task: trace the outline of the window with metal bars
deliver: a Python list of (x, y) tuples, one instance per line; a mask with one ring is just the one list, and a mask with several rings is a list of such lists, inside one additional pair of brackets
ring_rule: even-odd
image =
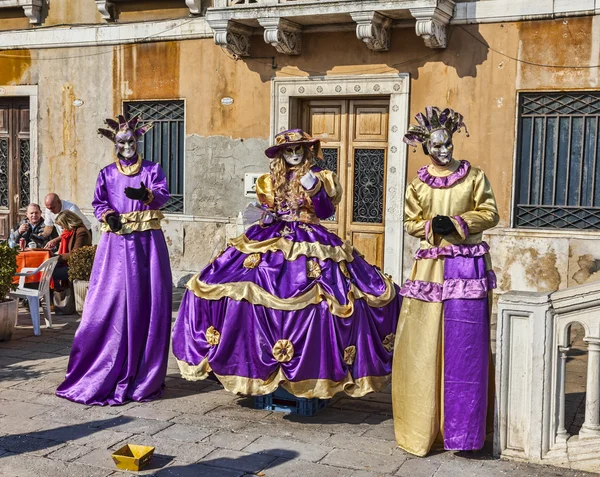
[(183, 193), (184, 183), (184, 162), (185, 114), (184, 101), (178, 100), (176, 101), (133, 101), (124, 103), (124, 113), (130, 117), (140, 115), (141, 121), (151, 121), (155, 124), (152, 129), (141, 138), (139, 145), (139, 151), (144, 159), (159, 163), (164, 170), (171, 195), (170, 199), (161, 210), (172, 213), (183, 213), (184, 209)]
[(600, 229), (600, 92), (559, 92), (553, 93), (523, 93), (519, 95), (519, 112), (514, 223), (516, 227), (526, 228), (575, 229)]

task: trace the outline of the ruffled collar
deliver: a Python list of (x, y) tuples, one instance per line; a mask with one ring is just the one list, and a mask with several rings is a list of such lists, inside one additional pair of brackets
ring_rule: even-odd
[(434, 176), (428, 172), (428, 166), (421, 167), (418, 171), (418, 176), (421, 181), (433, 188), (446, 188), (450, 187), (467, 175), (470, 169), (470, 163), (465, 160), (461, 160), (458, 167), (454, 172), (447, 176), (442, 177)]

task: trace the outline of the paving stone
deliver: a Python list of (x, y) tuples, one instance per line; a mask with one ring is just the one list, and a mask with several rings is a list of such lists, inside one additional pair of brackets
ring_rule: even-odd
[(155, 434), (156, 437), (165, 437), (179, 441), (190, 442), (199, 442), (214, 432), (213, 431), (193, 426), (182, 424), (174, 424), (169, 427)]
[(0, 448), (8, 451), (21, 454), (26, 453), (30, 453), (42, 456), (47, 455), (65, 444), (53, 440), (35, 437), (25, 434), (20, 435), (9, 435), (0, 437)]
[(383, 402), (371, 400), (353, 399), (347, 398), (349, 399), (341, 399), (334, 404), (333, 408), (345, 410), (365, 412), (386, 415), (391, 416), (392, 414), (391, 398), (389, 402)]
[(0, 418), (0, 432), (9, 435), (19, 434), (37, 431), (38, 430), (44, 427), (44, 422), (42, 421), (16, 417), (12, 416), (9, 416)]
[[(407, 459), (402, 465), (399, 470), (395, 475), (399, 477), (432, 477), (437, 471), (442, 464), (438, 462), (429, 461), (425, 459)], [(444, 477), (441, 474), (440, 477)]]
[(175, 458), (184, 463), (195, 463), (215, 450), (216, 448), (203, 443), (195, 443), (187, 442), (183, 444), (179, 441), (166, 437), (154, 436), (150, 436), (142, 434), (137, 434), (131, 436), (124, 441), (116, 444), (112, 446), (112, 450), (116, 450), (122, 447), (126, 444), (142, 445), (155, 447), (155, 453), (175, 459)]
[(90, 452), (91, 451), (90, 447), (72, 444), (68, 444), (50, 453), (47, 457), (54, 460), (68, 461), (72, 461)]
[(173, 424), (169, 422), (158, 421), (149, 419), (137, 418), (132, 418), (125, 416), (119, 416), (105, 421), (99, 421), (93, 425), (95, 426), (105, 428), (109, 428), (113, 431), (133, 433), (138, 434), (142, 433), (152, 435), (157, 433)]
[(26, 349), (22, 349), (0, 348), (0, 356), (5, 357), (15, 357), (17, 358), (22, 357), (26, 355), (32, 351), (30, 351)]
[(392, 475), (390, 474), (384, 474), (367, 471), (353, 471), (350, 477), (387, 477)]
[(342, 449), (362, 451), (366, 449), (373, 453), (387, 455), (391, 455), (396, 445), (395, 441), (370, 438), (362, 436), (354, 436), (346, 434), (334, 434), (322, 444), (329, 446)]
[(21, 390), (11, 389), (5, 389), (0, 392), (0, 399), (5, 400), (9, 400), (29, 402), (36, 403), (36, 400), (40, 397), (40, 393)]
[(340, 423), (357, 424), (362, 422), (369, 416), (368, 412), (348, 411), (334, 408), (326, 407), (315, 416), (309, 419), (316, 423), (321, 423), (324, 421), (330, 421)]
[[(472, 459), (458, 459), (451, 461), (442, 463), (435, 474), (446, 477), (484, 477), (480, 472), (483, 466), (483, 462)], [(484, 471), (488, 473), (488, 470)]]
[(225, 418), (219, 418), (196, 414), (183, 413), (179, 416), (174, 418), (170, 422), (196, 426), (215, 431), (222, 430), (239, 430), (249, 425), (248, 422)]
[(238, 405), (234, 405), (232, 406), (220, 406), (206, 413), (207, 416), (218, 418), (225, 417), (234, 419), (254, 422), (262, 419), (273, 413), (270, 411), (260, 410)]
[(1, 405), (3, 414), (9, 417), (22, 418), (28, 418), (48, 413), (50, 410), (51, 412), (53, 407), (18, 401), (4, 401)]
[(119, 413), (120, 415), (140, 418), (153, 419), (161, 421), (169, 421), (176, 417), (180, 416), (181, 413), (173, 411), (162, 410), (154, 408), (147, 406), (140, 405), (140, 403), (136, 403), (137, 405), (130, 408), (126, 409)]
[(363, 452), (335, 449), (325, 457), (320, 463), (341, 467), (352, 468), (350, 469), (372, 471), (382, 473), (393, 473), (397, 471), (404, 462), (404, 457), (398, 456), (389, 456), (379, 455), (375, 456)]
[(170, 466), (155, 473), (155, 477), (241, 477), (248, 474), (243, 471), (238, 471), (222, 469), (215, 470), (215, 467), (212, 467), (199, 464), (190, 464), (186, 465), (176, 465)]
[(261, 437), (244, 449), (245, 452), (256, 453), (262, 453), (284, 458), (295, 458), (315, 462), (320, 460), (333, 450), (333, 447), (322, 445), (308, 444), (290, 439), (269, 437)]
[(262, 471), (265, 477), (348, 477), (353, 475), (353, 470), (319, 464), (301, 460), (291, 460), (279, 458), (270, 464), (266, 469)]
[(274, 456), (259, 454), (253, 454), (225, 449), (217, 449), (200, 461), (199, 463), (210, 466), (254, 473), (262, 470), (275, 460)]
[(253, 435), (258, 437), (263, 436), (267, 436), (283, 438), (288, 438), (305, 443), (320, 444), (329, 438), (331, 434), (319, 432), (319, 426), (315, 426), (313, 431), (311, 428), (297, 427), (293, 425), (276, 425), (262, 421), (261, 422), (251, 423), (239, 430), (251, 436)]
[(34, 433), (38, 437), (48, 439), (60, 442), (72, 442), (78, 445), (85, 445), (94, 448), (107, 448), (131, 436), (134, 433), (120, 432), (109, 429), (104, 429), (97, 427), (91, 427), (86, 423), (64, 426), (59, 426), (55, 423), (49, 423), (44, 429)]
[(246, 447), (258, 438), (257, 434), (252, 436), (245, 432), (233, 432), (229, 430), (221, 430), (207, 437), (204, 441), (214, 447), (216, 447), (239, 451)]
[(10, 455), (12, 456), (3, 456), (0, 460), (0, 475), (25, 477), (105, 477), (112, 474), (112, 468), (110, 472), (105, 469), (101, 469), (85, 465), (80, 465), (76, 463), (71, 463), (34, 456)]
[(393, 418), (390, 418), (386, 416), (376, 415), (371, 415), (363, 423), (368, 425), (368, 430), (362, 435), (365, 437), (377, 438), (391, 441), (395, 441), (394, 424)]

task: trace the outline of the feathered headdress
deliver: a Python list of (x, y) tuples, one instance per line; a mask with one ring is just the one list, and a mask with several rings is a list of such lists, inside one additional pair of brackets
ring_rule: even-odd
[(457, 130), (459, 133), (464, 126), (467, 137), (469, 137), (469, 133), (465, 124), (463, 115), (449, 108), (447, 108), (442, 111), (438, 107), (432, 106), (427, 106), (425, 114), (421, 113), (417, 114), (415, 118), (419, 124), (417, 125), (410, 125), (408, 131), (404, 136), (403, 141), (408, 144), (414, 146), (425, 143), (430, 137), (432, 133), (437, 130), (446, 129), (452, 136)]
[(117, 115), (117, 122), (111, 118), (105, 119), (105, 124), (111, 129), (99, 128), (98, 133), (103, 136), (114, 142), (116, 141), (116, 137), (119, 132), (124, 132), (130, 130), (132, 131), (136, 138), (139, 138), (149, 131), (153, 126), (153, 122), (147, 122), (142, 125), (138, 125), (140, 119), (139, 115), (134, 116), (132, 119), (128, 120), (122, 115)]

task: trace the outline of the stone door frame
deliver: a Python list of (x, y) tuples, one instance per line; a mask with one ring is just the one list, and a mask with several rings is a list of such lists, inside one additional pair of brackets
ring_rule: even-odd
[(39, 171), (38, 142), (38, 117), (39, 111), (38, 85), (26, 85), (22, 86), (8, 85), (0, 85), (0, 96), (5, 97), (29, 97), (30, 125), (30, 202), (39, 203)]
[(389, 75), (317, 76), (309, 77), (274, 77), (271, 84), (271, 101), (270, 136), (272, 141), (275, 134), (291, 127), (298, 116), (298, 106), (301, 99), (309, 99), (347, 97), (389, 97), (389, 121), (387, 162), (386, 201), (384, 205), (385, 226), (384, 272), (392, 276), (397, 283), (402, 283), (404, 238), (403, 226), (404, 198), (406, 185), (407, 145), (401, 140), (408, 127), (410, 102), (410, 76), (407, 72)]

